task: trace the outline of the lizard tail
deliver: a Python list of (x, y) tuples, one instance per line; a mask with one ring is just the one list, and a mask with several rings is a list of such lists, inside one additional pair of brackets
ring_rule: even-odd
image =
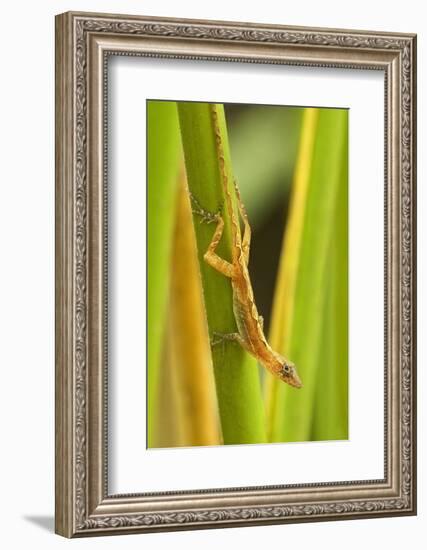
[(219, 125), (217, 106), (213, 104), (210, 106), (211, 110), (216, 143), (219, 163), (220, 167), (220, 175), (222, 182), (226, 205), (227, 210), (231, 221), (232, 240), (233, 244), (232, 249), (233, 261), (236, 254), (236, 247), (241, 246), (240, 229), (235, 214), (228, 178), (225, 167), (225, 159), (223, 145)]

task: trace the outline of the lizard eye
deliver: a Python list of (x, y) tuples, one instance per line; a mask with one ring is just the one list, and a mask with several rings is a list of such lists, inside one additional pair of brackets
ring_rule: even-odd
[(284, 373), (289, 374), (290, 374), (291, 370), (290, 366), (288, 364), (284, 364), (282, 368), (284, 372)]

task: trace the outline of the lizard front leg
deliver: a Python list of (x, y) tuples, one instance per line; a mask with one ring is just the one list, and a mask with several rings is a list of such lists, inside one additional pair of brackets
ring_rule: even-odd
[(224, 342), (225, 341), (233, 341), (239, 344), (243, 349), (248, 350), (248, 346), (246, 342), (242, 336), (238, 333), (225, 333), (213, 332), (213, 338), (211, 342), (212, 347)]

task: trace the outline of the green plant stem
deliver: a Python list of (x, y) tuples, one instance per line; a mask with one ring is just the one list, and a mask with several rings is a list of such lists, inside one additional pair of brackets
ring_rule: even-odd
[[(178, 104), (178, 110), (187, 175), (188, 186), (191, 192), (205, 210), (216, 213), (225, 202), (223, 182), (225, 176), (231, 184), (233, 179), (223, 105), (183, 102)], [(256, 361), (242, 350), (236, 343), (225, 342), (212, 348), (212, 356), (221, 425), (224, 444), (258, 443), (266, 441), (263, 403)], [(211, 241), (216, 224), (201, 223), (200, 215), (193, 215), (209, 334), (212, 339), (213, 332), (228, 333), (237, 331), (233, 310), (233, 299), (231, 281), (206, 264), (203, 257)], [(222, 211), (225, 223), (224, 233), (217, 250), (218, 254), (227, 260), (231, 259), (231, 243), (230, 220), (225, 206)], [(217, 113), (220, 129), (220, 147), (216, 141), (213, 121), (213, 109)], [(223, 170), (220, 165), (221, 147), (225, 162)]]

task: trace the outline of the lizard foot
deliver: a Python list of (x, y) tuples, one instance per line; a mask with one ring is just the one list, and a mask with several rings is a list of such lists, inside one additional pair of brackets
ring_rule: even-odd
[(223, 202), (217, 212), (215, 213), (210, 212), (202, 207), (198, 201), (190, 191), (189, 193), (190, 198), (192, 205), (192, 212), (197, 215), (201, 217), (200, 223), (204, 222), (210, 224), (208, 223), (218, 222), (219, 218), (220, 218), (223, 206)]
[(244, 347), (244, 343), (242, 338), (240, 334), (238, 333), (224, 333), (214, 332), (212, 333), (213, 337), (211, 340), (211, 346), (213, 347), (219, 344), (219, 343), (223, 343), (226, 341), (230, 341), (238, 343)]

